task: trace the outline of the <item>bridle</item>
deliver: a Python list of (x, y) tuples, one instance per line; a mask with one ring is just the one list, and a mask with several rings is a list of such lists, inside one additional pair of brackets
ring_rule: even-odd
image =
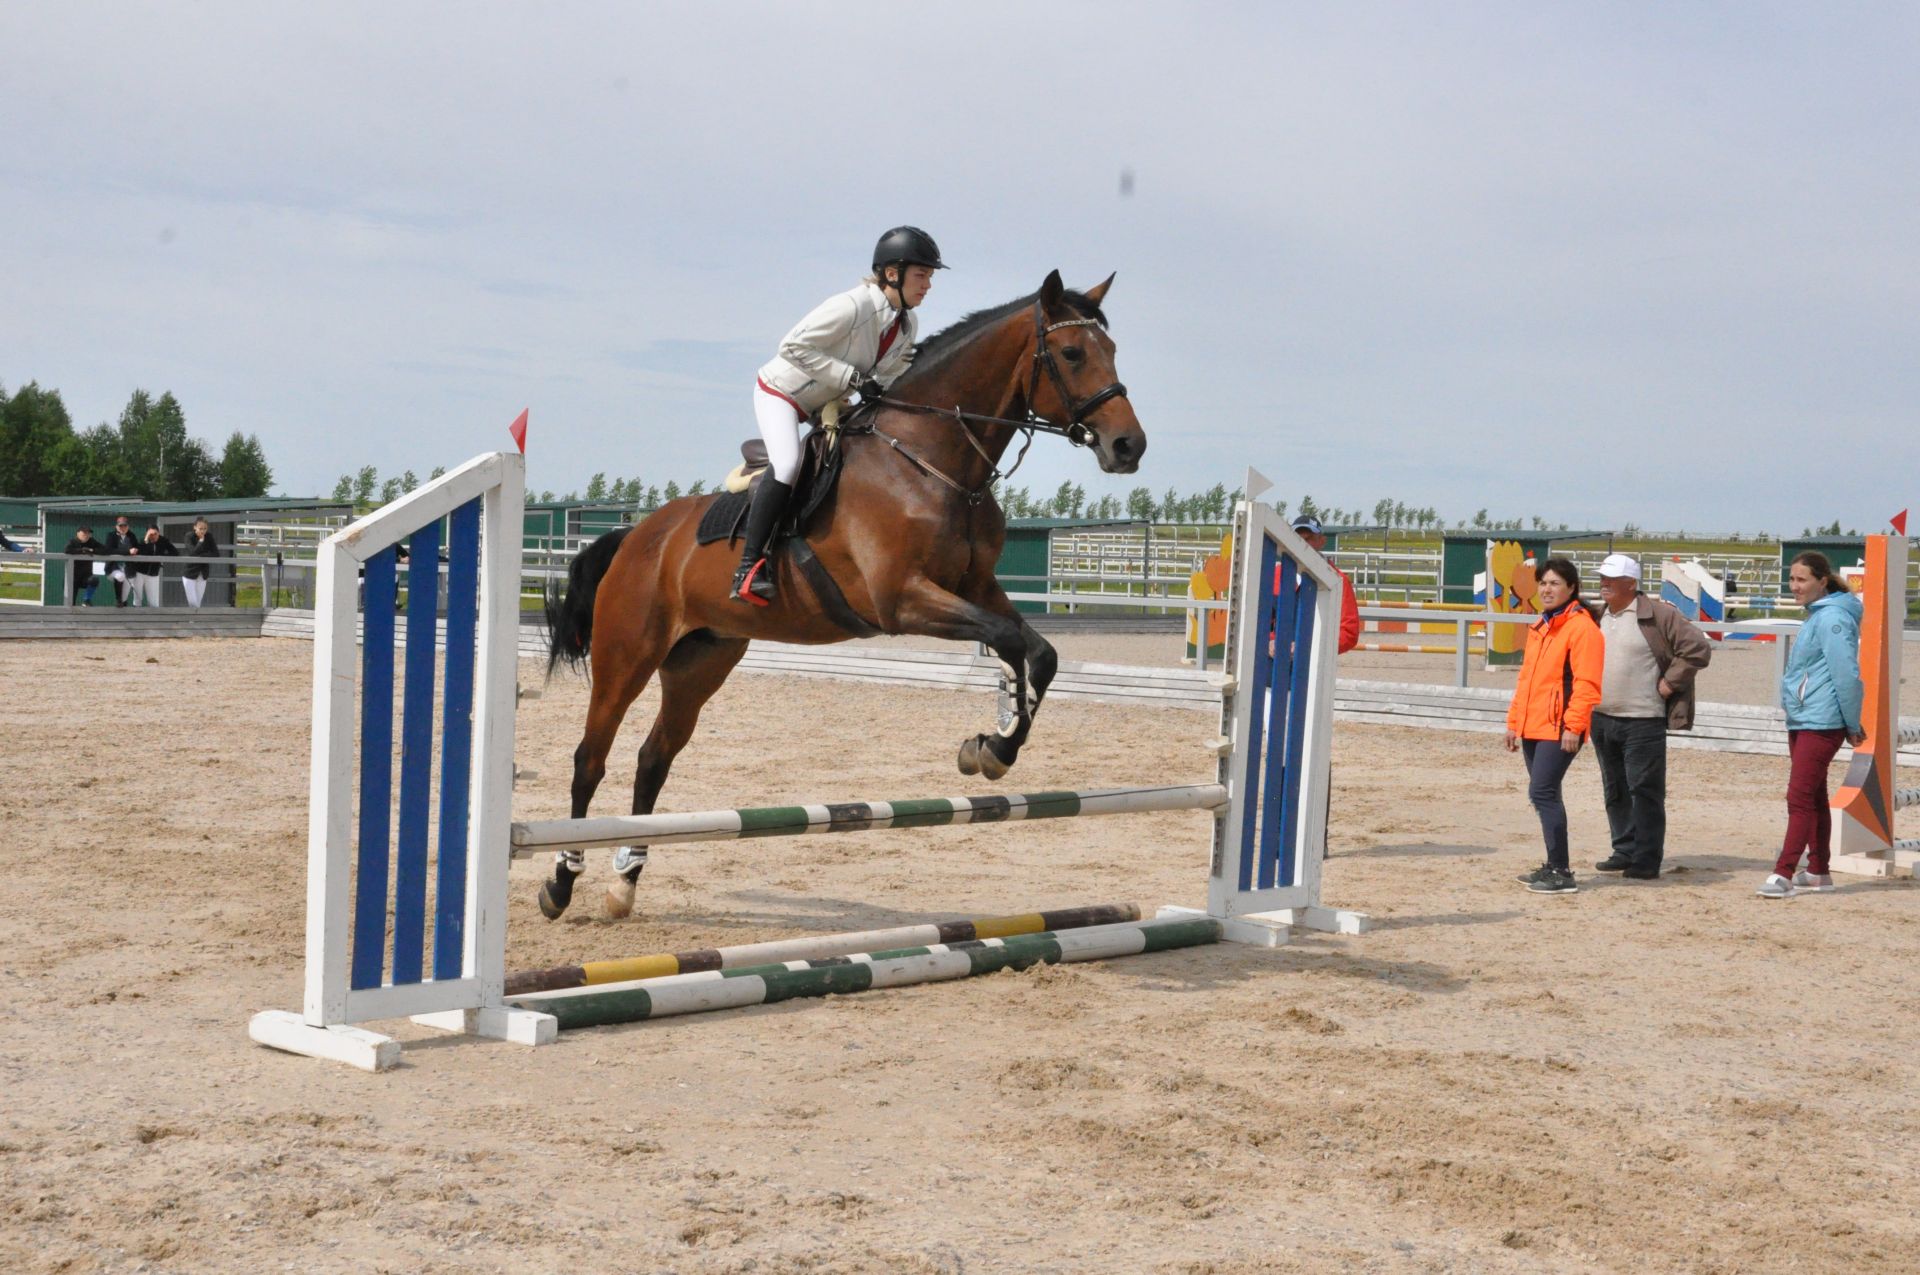
[[(1035, 347), (1026, 395), (1027, 411), (1024, 419), (1014, 419), (902, 401), (882, 396), (876, 403), (902, 410), (951, 417), (960, 427), (963, 435), (988, 464), (989, 477), (977, 487), (966, 488), (910, 451), (897, 439), (868, 423), (863, 428), (885, 441), (917, 467), (967, 497), (970, 503), (978, 504), (995, 483), (1008, 478), (1021, 466), (1037, 432), (1062, 437), (1075, 446), (1088, 446), (1095, 435), (1084, 419), (1110, 400), (1127, 396), (1127, 387), (1117, 380), (1076, 402), (1046, 340), (1051, 333), (1065, 328), (1099, 326), (1099, 319), (1084, 317), (1047, 323), (1043, 302), (1036, 296), (1034, 304)], [(1013, 466), (1002, 472), (969, 426), (974, 423), (1007, 425), (1026, 434)], [(1043, 372), (1068, 412), (1068, 420), (1062, 424), (1038, 414), (1035, 404)]]
[[(1126, 386), (1117, 380), (1076, 403), (1047, 343), (1047, 337), (1055, 331), (1067, 328), (1097, 326), (1099, 320), (1083, 317), (1047, 324), (1041, 301), (1036, 297), (1034, 312), (1036, 343), (1033, 359), (1034, 366), (1027, 394), (1027, 428), (1064, 437), (1075, 446), (1086, 445), (1093, 432), (1084, 424), (1085, 418), (1111, 399), (1127, 396)], [(1068, 408), (1069, 420), (1064, 427), (1039, 416), (1034, 405), (1043, 369), (1061, 401)]]

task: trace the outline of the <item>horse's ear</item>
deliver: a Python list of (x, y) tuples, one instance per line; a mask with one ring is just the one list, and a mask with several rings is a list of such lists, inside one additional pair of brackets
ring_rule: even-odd
[(1046, 278), (1040, 288), (1038, 297), (1044, 308), (1051, 310), (1061, 301), (1065, 290), (1059, 271), (1055, 268)]
[(1105, 298), (1116, 275), (1111, 273), (1104, 281), (1086, 291), (1085, 295), (1097, 306), (1103, 304)]

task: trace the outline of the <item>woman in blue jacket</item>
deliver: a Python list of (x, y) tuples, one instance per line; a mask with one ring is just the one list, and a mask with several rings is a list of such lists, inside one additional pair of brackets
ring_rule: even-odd
[[(1786, 838), (1772, 873), (1757, 891), (1762, 898), (1784, 898), (1800, 891), (1825, 892), (1834, 889), (1829, 869), (1831, 822), (1828, 787), (1828, 769), (1842, 742), (1858, 745), (1865, 738), (1861, 723), (1863, 688), (1859, 671), (1859, 636), (1863, 607), (1823, 554), (1810, 551), (1796, 555), (1789, 567), (1788, 588), (1807, 615), (1789, 657), (1781, 685), (1791, 755)], [(1806, 869), (1799, 868), (1802, 854), (1806, 855)]]

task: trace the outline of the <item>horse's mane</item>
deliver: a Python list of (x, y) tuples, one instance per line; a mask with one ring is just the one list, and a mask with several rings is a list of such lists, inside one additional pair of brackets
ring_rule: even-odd
[[(970, 313), (917, 345), (910, 365), (898, 383), (904, 387), (917, 375), (934, 371), (945, 365), (978, 334), (1013, 315), (1031, 309), (1038, 295), (1037, 291), (993, 307)], [(1095, 319), (1103, 329), (1107, 326), (1107, 319), (1101, 307), (1084, 293), (1066, 289), (1059, 303), (1079, 317)]]

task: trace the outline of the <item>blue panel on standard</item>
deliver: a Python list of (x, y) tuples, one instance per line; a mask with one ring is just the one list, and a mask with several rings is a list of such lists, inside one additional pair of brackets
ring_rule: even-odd
[(1284, 791), (1290, 776), (1285, 768), (1288, 710), (1298, 656), (1291, 643), (1298, 606), (1297, 590), (1300, 576), (1292, 556), (1281, 556), (1275, 573), (1276, 604), (1274, 625), (1269, 639), (1273, 648), (1272, 670), (1264, 704), (1266, 717), (1263, 729), (1267, 747), (1260, 799), (1263, 817), (1260, 832), (1257, 881), (1259, 890), (1274, 888), (1280, 853), (1280, 815), (1284, 807)]
[(420, 982), (424, 961), (428, 832), (433, 752), (433, 710), (440, 533), (438, 522), (415, 531), (409, 541), (408, 586), (400, 782), (400, 813), (395, 875), (392, 980), (396, 985)]
[(1263, 716), (1267, 691), (1272, 675), (1272, 649), (1277, 595), (1273, 586), (1277, 559), (1274, 543), (1263, 536), (1259, 569), (1254, 573), (1255, 595), (1241, 611), (1240, 623), (1253, 626), (1254, 665), (1248, 683), (1237, 692), (1254, 698), (1247, 714), (1247, 739), (1234, 741), (1244, 756), (1244, 769), (1239, 779), (1243, 800), (1241, 836), (1237, 889), (1242, 892), (1252, 889), (1257, 829), (1259, 825), (1261, 764), (1264, 741)]
[(438, 868), (435, 896), (433, 977), (438, 980), (458, 978), (464, 974), (464, 932), (469, 812), (478, 601), (480, 501), (479, 497), (454, 511), (450, 519), (447, 587), (446, 652), (443, 699)]
[(1308, 683), (1313, 661), (1319, 585), (1310, 575), (1301, 572), (1298, 580), (1297, 607), (1291, 644), (1293, 650), (1292, 683), (1287, 697), (1289, 709), (1286, 727), (1286, 764), (1279, 808), (1279, 856), (1277, 883), (1290, 887), (1298, 882), (1298, 828), (1307, 788), (1303, 761), (1307, 730)]
[(396, 553), (391, 547), (365, 562), (362, 583), (364, 619), (362, 645), (359, 828), (350, 983), (355, 991), (380, 986), (385, 954), (392, 772), (394, 647), (396, 588)]

